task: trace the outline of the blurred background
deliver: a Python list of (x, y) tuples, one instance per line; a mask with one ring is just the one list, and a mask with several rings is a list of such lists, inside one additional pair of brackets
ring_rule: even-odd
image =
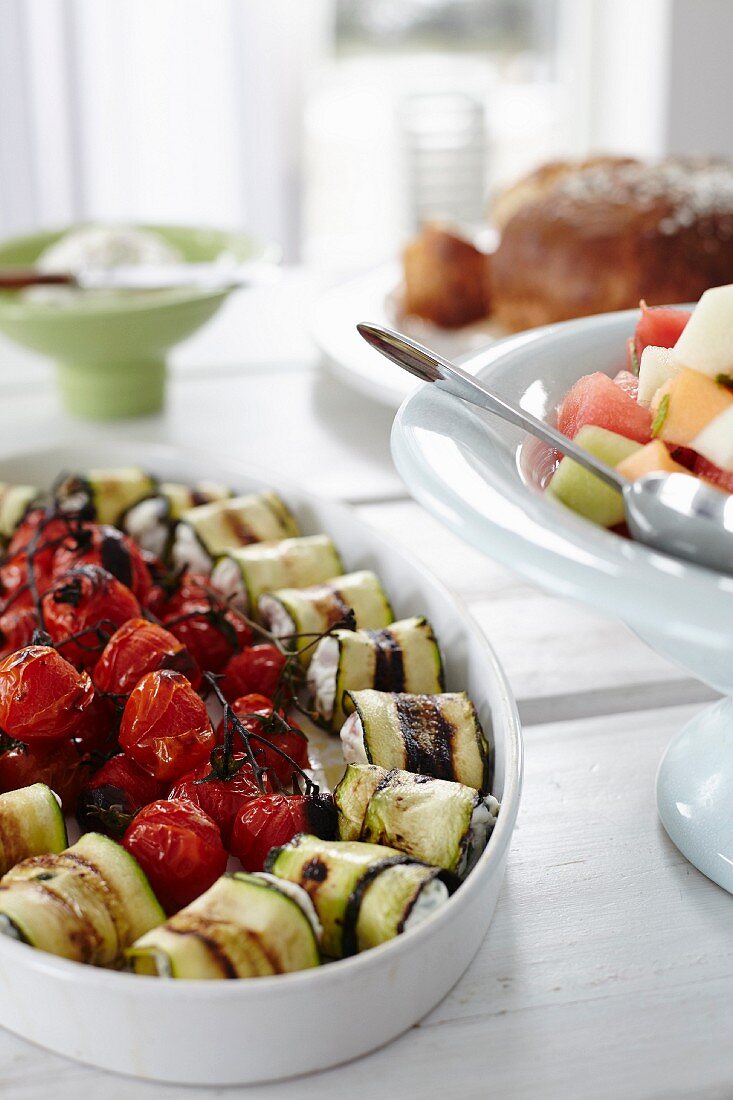
[(0, 8), (0, 236), (87, 219), (176, 222), (244, 227), (283, 246), (285, 259), (347, 272), (389, 258), (426, 212), (440, 211), (469, 223), (482, 220), (490, 190), (548, 158), (600, 150), (656, 155), (669, 151), (733, 154), (733, 136), (727, 110), (733, 90), (733, 2), (724, 0), (219, 0), (4, 0)]

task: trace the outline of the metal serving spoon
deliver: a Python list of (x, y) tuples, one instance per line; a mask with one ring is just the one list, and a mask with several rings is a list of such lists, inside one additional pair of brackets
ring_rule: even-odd
[(632, 482), (598, 458), (581, 448), (550, 425), (495, 395), (457, 366), (404, 335), (374, 324), (360, 323), (357, 328), (362, 337), (383, 355), (423, 381), (434, 383), (439, 389), (490, 412), (535, 436), (558, 451), (569, 456), (622, 495), (628, 528), (633, 538), (654, 548), (721, 572), (733, 574), (733, 495), (728, 495), (691, 476), (675, 473), (650, 473)]

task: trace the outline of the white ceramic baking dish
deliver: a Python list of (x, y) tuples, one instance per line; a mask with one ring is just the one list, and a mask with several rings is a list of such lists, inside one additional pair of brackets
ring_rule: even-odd
[(101, 970), (59, 959), (0, 936), (0, 1024), (23, 1037), (66, 1056), (107, 1069), (160, 1081), (216, 1085), (269, 1080), (321, 1069), (368, 1052), (398, 1035), (431, 1010), (463, 974), (486, 934), (496, 904), (518, 808), (522, 771), (521, 733), (516, 708), (507, 682), (490, 647), (459, 603), (413, 558), (360, 521), (351, 510), (268, 478), (267, 474), (201, 454), (134, 443), (37, 450), (0, 458), (0, 479), (48, 486), (60, 471), (136, 463), (167, 479), (192, 480), (203, 477), (228, 483), (241, 492), (275, 486), (294, 510), (306, 532), (328, 531), (341, 550), (348, 569), (374, 568), (382, 578), (400, 616), (424, 612), (432, 621), (443, 649), (449, 689), (468, 689), (486, 729), (492, 729), (496, 752), (495, 792), (502, 804), (497, 826), (476, 868), (450, 901), (420, 928), (361, 955), (311, 971), (270, 978), (215, 982), (169, 981)]

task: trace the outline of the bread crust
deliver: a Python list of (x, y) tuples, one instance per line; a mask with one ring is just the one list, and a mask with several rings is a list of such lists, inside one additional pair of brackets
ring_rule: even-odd
[(491, 301), (489, 257), (466, 238), (448, 227), (433, 223), (425, 226), (420, 234), (406, 246), (403, 253), (404, 289), (404, 313), (424, 318), (439, 326), (448, 328), (459, 327), (484, 317), (489, 313)]

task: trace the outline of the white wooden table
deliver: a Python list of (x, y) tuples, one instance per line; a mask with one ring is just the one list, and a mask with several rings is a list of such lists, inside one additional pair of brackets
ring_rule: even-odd
[[(668, 740), (710, 694), (646, 648), (623, 625), (532, 588), (459, 542), (409, 499), (390, 461), (388, 439), (392, 416), (321, 372), (306, 333), (307, 306), (318, 281), (304, 272), (291, 272), (280, 286), (233, 299), (211, 326), (178, 351), (166, 414), (154, 419), (105, 427), (72, 424), (60, 412), (46, 364), (0, 342), (0, 448), (74, 438), (138, 437), (224, 450), (325, 494), (353, 502), (361, 516), (410, 548), (467, 602), (499, 654), (514, 686), (525, 724), (526, 783), (503, 892), (488, 938), (463, 980), (426, 1020), (394, 1043), (356, 1063), (295, 1081), (226, 1092), (265, 1100), (388, 1096), (595, 1098), (733, 1097), (733, 899), (693, 870), (669, 843), (656, 817), (653, 788), (656, 765)], [(184, 1090), (109, 1075), (57, 1058), (0, 1031), (0, 1095), (9, 1100), (77, 1100), (80, 1095), (116, 1100), (179, 1097)], [(192, 1089), (184, 1095), (209, 1098), (225, 1090)], [(359, 1024), (357, 997), (345, 1008)]]

